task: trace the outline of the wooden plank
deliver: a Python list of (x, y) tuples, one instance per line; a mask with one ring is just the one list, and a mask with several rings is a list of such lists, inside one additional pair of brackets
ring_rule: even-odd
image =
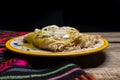
[(85, 32), (88, 33), (98, 35), (100, 35), (105, 38), (110, 42), (120, 42), (120, 32)]
[[(98, 57), (96, 60), (96, 63), (94, 60), (91, 64), (92, 66), (99, 63), (101, 64), (98, 65), (94, 67), (89, 67), (84, 69), (85, 71), (91, 74), (95, 77), (98, 79), (96, 80), (120, 80), (120, 43), (110, 43), (109, 47), (106, 49), (102, 51), (104, 52), (100, 53), (101, 55), (95, 57)], [(104, 60), (100, 63), (100, 59), (102, 60), (102, 59)], [(102, 57), (100, 56), (102, 55)], [(98, 58), (100, 57), (102, 58)]]
[(84, 70), (94, 76), (97, 80), (120, 80), (120, 68), (118, 67), (116, 68), (93, 68), (91, 69), (92, 68), (89, 69)]

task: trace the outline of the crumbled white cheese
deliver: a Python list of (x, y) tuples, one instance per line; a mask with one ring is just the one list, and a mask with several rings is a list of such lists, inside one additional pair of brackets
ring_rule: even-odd
[(64, 39), (68, 39), (70, 36), (67, 34), (63, 36)]
[(41, 30), (36, 28), (34, 32), (37, 33)]

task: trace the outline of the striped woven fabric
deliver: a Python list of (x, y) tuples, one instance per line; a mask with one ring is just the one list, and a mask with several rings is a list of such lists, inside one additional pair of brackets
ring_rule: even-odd
[(11, 59), (7, 59), (5, 53), (7, 52), (8, 54), (7, 48), (6, 50), (5, 45), (6, 41), (13, 37), (23, 35), (29, 32), (21, 32), (5, 31), (1, 31), (0, 34), (0, 80), (96, 80), (91, 74), (87, 73), (77, 65), (71, 62), (64, 62), (56, 66), (49, 67), (47, 68), (35, 69), (33, 68), (31, 63), (30, 63), (24, 59), (12, 57), (9, 58)]

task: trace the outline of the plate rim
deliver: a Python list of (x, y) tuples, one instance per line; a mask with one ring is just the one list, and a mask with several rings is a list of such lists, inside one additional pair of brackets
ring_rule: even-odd
[(109, 44), (108, 40), (102, 37), (100, 39), (104, 41), (104, 44), (101, 46), (97, 48), (89, 50), (77, 52), (44, 52), (46, 53), (42, 52), (31, 52), (33, 51), (29, 52), (31, 51), (26, 51), (18, 49), (15, 48), (10, 45), (11, 42), (15, 39), (19, 37), (22, 37), (20, 36), (16, 37), (15, 37), (8, 40), (5, 44), (6, 48), (14, 52), (26, 55), (37, 56), (51, 57), (60, 57), (73, 56), (78, 56), (92, 54), (103, 50), (109, 46)]

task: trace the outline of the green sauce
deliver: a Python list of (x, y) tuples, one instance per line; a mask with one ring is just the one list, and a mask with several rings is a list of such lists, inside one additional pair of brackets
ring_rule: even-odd
[(28, 48), (30, 48), (34, 50), (41, 50), (37, 48), (33, 45), (29, 43), (23, 43), (22, 47), (23, 46), (24, 46)]

